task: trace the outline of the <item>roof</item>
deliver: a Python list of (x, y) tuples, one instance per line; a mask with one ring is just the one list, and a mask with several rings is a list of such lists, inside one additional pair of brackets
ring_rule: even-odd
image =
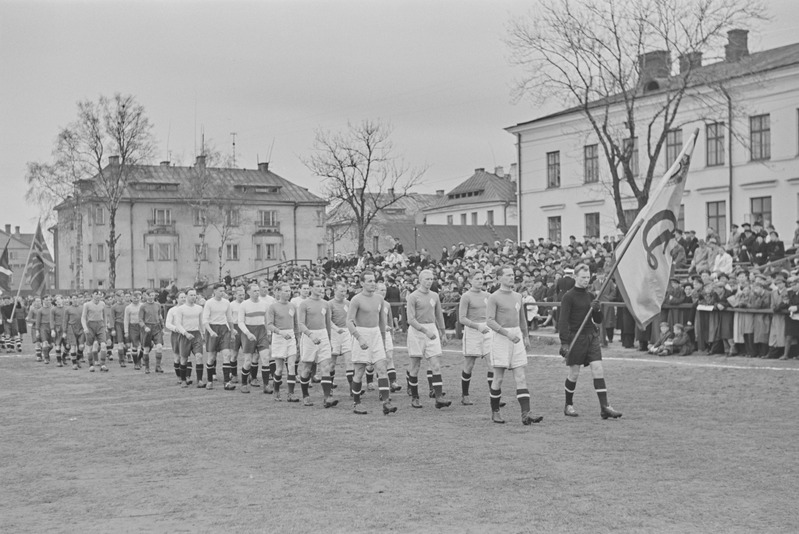
[[(467, 204), (495, 202), (503, 202), (516, 203), (516, 183), (508, 179), (486, 171), (479, 167), (471, 177), (461, 183), (445, 195), (437, 197), (437, 201), (424, 210), (429, 211), (446, 207)], [(477, 193), (474, 195), (466, 196), (470, 193)]]
[[(416, 214), (436, 202), (440, 197), (434, 194), (410, 193), (398, 199), (389, 206), (381, 210), (376, 219), (382, 221), (395, 221), (399, 222), (408, 221), (413, 221)], [(328, 224), (335, 224), (349, 218), (351, 213), (350, 206), (344, 202), (340, 202), (333, 207), (328, 214)], [(368, 200), (382, 204), (389, 201), (388, 193), (383, 193), (379, 194), (371, 194)]]
[[(236, 200), (257, 199), (267, 203), (299, 203), (325, 205), (326, 200), (266, 169), (213, 168), (213, 167), (153, 165), (136, 165), (128, 167), (129, 177), (127, 190), (123, 198), (137, 200), (168, 200), (172, 199), (183, 200), (192, 198), (192, 191), (198, 191), (197, 182), (207, 184), (206, 190), (198, 196), (211, 199), (231, 199)], [(254, 187), (263, 188), (273, 187), (274, 192), (253, 193)]]
[[(35, 237), (35, 233), (7, 233), (3, 230), (0, 230), (0, 246), (3, 248), (10, 238), (12, 242), (16, 241), (18, 246), (30, 249), (32, 243)], [(45, 258), (52, 261), (52, 257), (46, 243), (45, 244)]]
[[(736, 61), (722, 61), (705, 65), (692, 69), (691, 74), (694, 80), (693, 86), (700, 86), (762, 73), (799, 64), (799, 42), (789, 45), (752, 53)], [(579, 105), (505, 128), (508, 130), (569, 114), (582, 110), (583, 106)], [(591, 103), (592, 107), (616, 102), (622, 99), (620, 95), (614, 95)], [(650, 91), (646, 95), (656, 95), (663, 91)]]
[[(447, 247), (462, 242), (466, 245), (487, 243), (491, 244), (497, 240), (511, 239), (515, 241), (517, 237), (517, 226), (496, 226), (422, 225), (416, 225), (409, 223), (398, 223), (393, 225), (390, 230), (393, 237), (398, 238), (405, 245), (406, 253), (414, 247), (414, 242), (417, 251), (425, 248), (434, 257), (439, 257), (442, 247)], [(414, 227), (417, 233), (414, 237)]]

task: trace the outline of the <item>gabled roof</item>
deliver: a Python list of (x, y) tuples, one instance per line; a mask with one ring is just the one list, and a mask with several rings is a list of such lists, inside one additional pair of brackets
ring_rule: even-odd
[[(691, 74), (693, 82), (689, 85), (698, 87), (724, 81), (767, 72), (776, 69), (799, 65), (799, 42), (789, 45), (752, 53), (736, 61), (722, 61), (705, 65), (692, 69)], [(578, 105), (547, 115), (511, 126), (504, 129), (510, 130), (561, 116), (568, 115), (582, 110), (584, 106)], [(619, 94), (595, 101), (588, 107), (597, 107), (623, 100)], [(638, 97), (661, 94), (665, 89), (658, 91), (652, 91)], [(674, 75), (672, 80), (680, 76)], [(661, 85), (667, 85), (667, 80)]]
[[(325, 205), (326, 200), (268, 170), (202, 167), (194, 166), (189, 167), (160, 165), (136, 165), (128, 167), (128, 187), (123, 199), (144, 200), (185, 200), (192, 197), (192, 191), (197, 191), (197, 183), (207, 184), (201, 197), (210, 199), (241, 200), (251, 199), (265, 202)], [(253, 192), (256, 187), (261, 188), (263, 192)]]
[[(442, 247), (457, 244), (462, 242), (466, 245), (487, 243), (492, 244), (497, 240), (503, 241), (507, 239), (517, 240), (517, 226), (476, 226), (440, 225), (416, 225), (409, 223), (398, 223), (391, 226), (390, 231), (391, 236), (398, 238), (404, 245), (406, 254), (412, 251), (416, 242), (416, 250), (426, 249), (436, 259), (440, 256)], [(417, 233), (414, 239), (414, 227)]]
[[(434, 194), (411, 193), (398, 199), (389, 206), (381, 210), (375, 219), (382, 221), (413, 221), (416, 214), (432, 204), (440, 197)], [(336, 224), (345, 220), (351, 217), (351, 210), (349, 205), (345, 202), (340, 202), (331, 208), (327, 216), (328, 224)], [(389, 193), (383, 193), (379, 194), (371, 194), (368, 198), (371, 202), (373, 207), (376, 203), (383, 204), (389, 201), (388, 197)]]
[[(32, 242), (35, 237), (35, 233), (7, 233), (0, 229), (0, 247), (5, 247), (5, 245), (11, 238), (12, 244), (16, 242), (17, 246), (30, 249)], [(52, 257), (46, 243), (45, 244), (44, 255), (46, 259), (50, 259), (52, 262)], [(0, 252), (2, 252), (2, 248), (0, 248)]]
[(446, 207), (466, 204), (508, 202), (512, 204), (516, 204), (516, 183), (508, 179), (486, 171), (479, 167), (471, 177), (458, 185), (444, 196), (439, 196), (435, 203), (425, 208), (426, 212)]

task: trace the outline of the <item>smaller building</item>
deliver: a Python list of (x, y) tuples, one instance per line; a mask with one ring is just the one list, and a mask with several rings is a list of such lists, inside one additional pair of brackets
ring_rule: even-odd
[(487, 172), (484, 168), (477, 168), (472, 176), (444, 195), (441, 190), (436, 202), (423, 210), (427, 225), (442, 225), (473, 226), (480, 225), (503, 226), (516, 226), (517, 220), (516, 182), (512, 175), (516, 168), (514, 163), (511, 167), (511, 174), (505, 174), (503, 167), (496, 167), (494, 173)]
[[(19, 287), (20, 281), (24, 275), (25, 267), (31, 247), (32, 242), (35, 237), (35, 233), (20, 233), (20, 226), (15, 226), (12, 232), (12, 224), (5, 224), (4, 230), (0, 229), (0, 254), (8, 242), (9, 260), (9, 266), (13, 274), (10, 281), (10, 285), (14, 294)], [(47, 289), (53, 288), (55, 281), (55, 275), (53, 271), (50, 271), (47, 276)], [(25, 278), (22, 287), (22, 294), (24, 295), (30, 292), (31, 288), (29, 279)], [(45, 258), (52, 260), (50, 251), (46, 247), (45, 252)]]

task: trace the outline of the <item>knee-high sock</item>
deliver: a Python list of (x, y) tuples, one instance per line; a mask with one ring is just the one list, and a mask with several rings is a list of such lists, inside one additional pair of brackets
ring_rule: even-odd
[(600, 378), (598, 379), (594, 379), (594, 387), (598, 397), (601, 408), (608, 405), (606, 384), (604, 378)]
[(388, 378), (378, 378), (378, 386), (380, 399), (383, 403), (389, 400), (390, 390), (389, 382)]
[(530, 411), (530, 397), (529, 390), (525, 388), (526, 389), (517, 389), (517, 399), (520, 405), (521, 413), (524, 414)]
[(434, 391), (434, 387), (433, 384), (434, 380), (432, 371), (428, 369), (426, 374), (429, 386), (430, 391)]
[(271, 370), (271, 366), (269, 362), (265, 362), (267, 363), (261, 363), (261, 373), (263, 384), (265, 385), (269, 382), (270, 378)]
[(309, 396), (309, 384), (311, 379), (310, 374), (306, 377), (304, 377), (300, 376), (300, 382), (303, 398), (305, 398)]
[(565, 382), (565, 405), (573, 405), (573, 397), (574, 393), (577, 383), (572, 381), (567, 378)]
[(332, 377), (328, 375), (323, 375), (321, 378), (321, 385), (323, 390), (323, 394), (326, 399), (330, 396), (332, 383)]
[(434, 374), (432, 378), (432, 385), (435, 396), (437, 399), (441, 397), (443, 393), (443, 382), (441, 374)]
[(353, 381), (352, 386), (352, 390), (354, 402), (356, 404), (360, 403), (361, 389), (361, 382), (357, 382)]
[(500, 407), (501, 389), (495, 389), (491, 388), (490, 391), (490, 402), (492, 411), (499, 411)]
[(471, 376), (471, 373), (467, 373), (466, 371), (462, 371), (461, 381), (462, 389), (462, 396), (469, 396), (469, 388)]
[(412, 398), (419, 399), (418, 384), (418, 376), (414, 376), (408, 375), (409, 387), (411, 394)]
[(201, 381), (202, 383), (204, 366), (201, 362), (199, 364), (195, 363), (195, 370), (197, 377), (197, 381), (198, 385)]
[(287, 381), (288, 393), (293, 395), (295, 387), (296, 383), (296, 375), (291, 374), (287, 374)]

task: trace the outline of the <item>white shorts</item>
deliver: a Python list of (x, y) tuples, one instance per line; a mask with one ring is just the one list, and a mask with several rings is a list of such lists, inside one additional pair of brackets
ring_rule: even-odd
[(478, 329), (468, 327), (464, 327), (463, 332), (463, 354), (466, 356), (484, 356), (490, 353), (492, 340), (492, 332), (490, 329), (485, 335), (479, 330), (486, 327), (485, 323), (476, 323)]
[(393, 351), (394, 347), (393, 342), (393, 338), (391, 332), (387, 331), (386, 330), (385, 339), (385, 349), (388, 353), (388, 351)]
[(318, 363), (331, 358), (331, 347), (326, 328), (318, 330), (311, 330), (312, 334), (322, 340), (318, 345), (314, 343), (309, 335), (302, 334), (301, 339), (301, 362), (306, 363)]
[(428, 358), (440, 355), (442, 352), (441, 340), (436, 324), (420, 324), (425, 330), (435, 332), (436, 338), (432, 340), (418, 330), (412, 327), (409, 328), (407, 338), (408, 351), (409, 357), (423, 357)]
[(503, 336), (498, 333), (494, 332), (491, 347), (491, 366), (496, 368), (513, 369), (527, 365), (527, 356), (523, 340), (523, 334), (518, 326), (513, 328), (505, 328), (511, 338), (515, 334), (520, 338), (519, 342), (515, 344), (507, 337)]
[[(280, 335), (273, 334), (272, 338), (271, 353), (271, 359), (287, 359), (292, 356), (296, 356), (297, 352), (296, 342), (294, 330), (290, 329), (283, 330), (280, 330)], [(290, 334), (291, 338), (287, 341), (284, 337), (286, 334)]]
[(368, 344), (368, 349), (361, 349), (359, 341), (354, 336), (352, 339), (352, 355), (351, 359), (352, 363), (367, 364), (373, 364), (386, 358), (384, 346), (379, 327), (355, 327), (362, 341)]
[(340, 334), (336, 332), (338, 328), (334, 325), (331, 329), (331, 339), (330, 339), (332, 354), (336, 355), (340, 355), (351, 351), (352, 347), (352, 337), (348, 329), (344, 327), (344, 331)]

